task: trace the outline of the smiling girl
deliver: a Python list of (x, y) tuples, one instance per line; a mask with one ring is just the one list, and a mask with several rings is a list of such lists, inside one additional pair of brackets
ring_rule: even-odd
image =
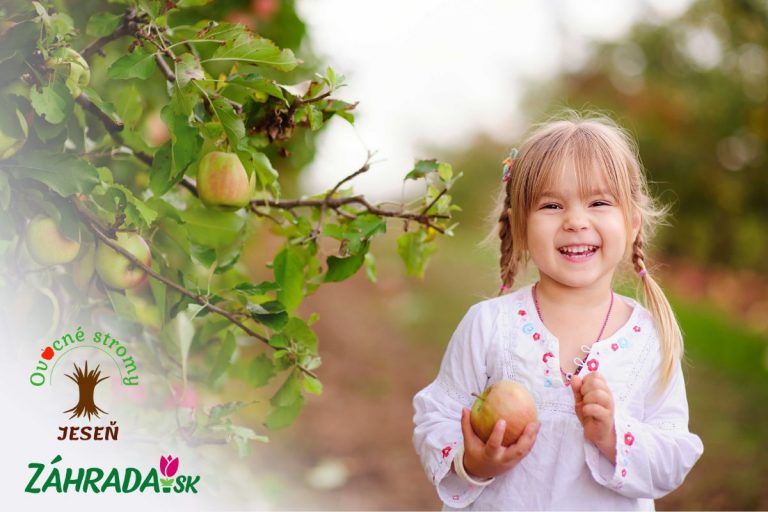
[[(679, 487), (704, 450), (700, 438), (688, 431), (688, 407), (681, 364), (683, 343), (681, 331), (665, 295), (648, 271), (643, 247), (665, 212), (653, 205), (633, 141), (609, 119), (597, 116), (583, 117), (570, 113), (568, 119), (548, 122), (536, 128), (504, 163), (503, 186), (494, 234), (501, 240), (501, 295), (472, 305), (462, 319), (449, 342), (436, 379), (414, 396), (414, 445), (425, 470), (447, 510), (507, 510), (560, 509), (654, 510), (654, 501)], [(469, 413), (475, 395), (502, 378), (524, 384), (536, 401), (539, 423), (529, 424), (520, 439), (508, 448), (501, 445), (505, 424), (500, 419), (487, 443), (477, 437), (470, 426)], [(615, 277), (622, 264), (630, 264), (643, 284), (644, 304), (612, 291)], [(516, 278), (532, 262), (538, 271), (539, 281), (508, 293)]]

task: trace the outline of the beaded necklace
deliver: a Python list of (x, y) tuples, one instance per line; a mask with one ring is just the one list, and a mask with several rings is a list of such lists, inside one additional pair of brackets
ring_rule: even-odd
[[(593, 343), (600, 340), (607, 325), (612, 310), (614, 299), (614, 294), (612, 289), (611, 291), (611, 296), (609, 308), (599, 333), (597, 337)], [(533, 285), (532, 292), (536, 310), (540, 320), (543, 325), (543, 318), (541, 313), (536, 290), (539, 283), (538, 282)], [(573, 376), (573, 373), (565, 372), (560, 365), (560, 373), (566, 378), (568, 386)], [(578, 374), (584, 363), (584, 361), (577, 358), (574, 360), (578, 360), (578, 365), (574, 373)], [(582, 344), (582, 350), (584, 353), (583, 346)], [(586, 352), (589, 353), (588, 349)]]

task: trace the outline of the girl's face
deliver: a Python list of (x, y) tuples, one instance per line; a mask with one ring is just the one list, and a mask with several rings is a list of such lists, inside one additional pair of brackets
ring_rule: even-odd
[(596, 180), (594, 189), (584, 197), (580, 197), (575, 170), (566, 166), (558, 181), (533, 204), (527, 220), (527, 245), (531, 258), (539, 270), (542, 280), (552, 280), (564, 286), (575, 288), (597, 288), (610, 287), (615, 269), (624, 257), (629, 236), (636, 237), (641, 219), (637, 213), (633, 219), (633, 233), (627, 234), (622, 210), (616, 198), (612, 196), (604, 179)]

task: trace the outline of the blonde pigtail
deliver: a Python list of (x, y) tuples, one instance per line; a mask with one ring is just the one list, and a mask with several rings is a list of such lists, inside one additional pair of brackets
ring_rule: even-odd
[(676, 365), (681, 359), (684, 351), (684, 344), (681, 329), (672, 309), (662, 289), (649, 273), (646, 268), (642, 237), (639, 233), (633, 244), (632, 261), (635, 269), (641, 277), (645, 301), (645, 306), (652, 314), (661, 345), (661, 371), (656, 390), (658, 394), (669, 384)]
[(499, 237), (501, 241), (500, 253), (501, 252), (500, 260), (501, 278), (502, 284), (498, 295), (501, 295), (511, 288), (514, 282), (517, 271), (517, 263), (514, 258), (512, 224), (513, 218), (509, 193), (505, 193), (504, 206), (498, 220), (499, 224)]

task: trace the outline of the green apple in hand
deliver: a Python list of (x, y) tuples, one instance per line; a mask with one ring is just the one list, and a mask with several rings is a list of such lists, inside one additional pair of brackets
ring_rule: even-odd
[(515, 443), (523, 432), (527, 424), (537, 421), (537, 412), (535, 402), (531, 395), (525, 387), (510, 380), (502, 380), (492, 384), (485, 389), (481, 395), (473, 394), (476, 398), (470, 413), (470, 422), (474, 431), (481, 440), (487, 442), (498, 420), (502, 419), (506, 421), (506, 426), (502, 442), (502, 446), (509, 446)]

